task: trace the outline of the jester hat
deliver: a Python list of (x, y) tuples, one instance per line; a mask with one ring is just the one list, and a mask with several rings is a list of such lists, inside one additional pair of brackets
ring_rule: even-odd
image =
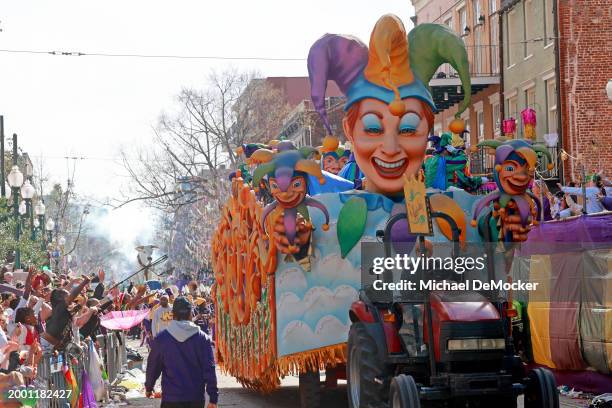
[(342, 157), (350, 157), (351, 150), (340, 144), (339, 139), (335, 137), (331, 136), (326, 136), (323, 141), (323, 145), (318, 147), (319, 152), (321, 153), (322, 157), (327, 157), (325, 156), (331, 155), (338, 159)]
[(505, 141), (499, 140), (486, 140), (478, 143), (478, 146), (490, 147), (495, 149), (495, 159), (494, 178), (499, 188), (501, 188), (498, 177), (498, 173), (501, 169), (501, 165), (505, 161), (513, 158), (523, 160), (527, 163), (529, 171), (533, 173), (537, 165), (538, 153), (547, 157), (548, 163), (547, 167), (549, 170), (553, 167), (551, 155), (547, 148), (541, 145), (535, 145), (524, 139), (510, 139)]
[(328, 134), (332, 133), (326, 109), (325, 96), (328, 80), (334, 80), (347, 99), (345, 111), (357, 102), (367, 98), (374, 98), (390, 105), (391, 112), (398, 116), (403, 115), (403, 106), (399, 101), (406, 98), (416, 98), (428, 104), (435, 113), (437, 111), (427, 84), (439, 66), (447, 62), (457, 71), (464, 89), (464, 98), (458, 107), (457, 118), (469, 106), (471, 95), (471, 85), (468, 58), (463, 41), (448, 26), (436, 24), (419, 24), (408, 35), (401, 20), (396, 15), (386, 14), (378, 20), (371, 35), (369, 48), (357, 38), (351, 36), (332, 34), (326, 34), (314, 43), (310, 50), (308, 58), (308, 67), (313, 105), (321, 118)]
[(308, 147), (304, 147), (298, 150), (289, 150), (274, 154), (271, 150), (262, 149), (256, 152), (263, 164), (259, 165), (255, 170), (253, 176), (253, 181), (254, 185), (258, 185), (265, 176), (274, 177), (281, 191), (286, 191), (291, 183), (292, 178), (300, 175), (309, 174), (316, 177), (322, 185), (326, 181), (317, 162), (307, 159), (314, 152), (314, 148)]
[[(530, 206), (528, 202), (521, 196), (509, 196), (503, 189), (499, 177), (499, 172), (501, 171), (502, 163), (507, 160), (514, 160), (526, 163), (530, 173), (533, 174), (537, 165), (538, 153), (547, 157), (548, 163), (547, 167), (549, 170), (553, 167), (551, 154), (543, 145), (533, 145), (529, 141), (521, 139), (510, 139), (508, 140), (486, 140), (478, 143), (478, 146), (483, 146), (490, 147), (495, 149), (495, 164), (493, 176), (499, 190), (489, 194), (476, 205), (473, 215), (472, 225), (476, 226), (476, 220), (480, 213), (491, 201), (500, 200), (501, 205), (505, 206), (510, 199), (514, 200), (518, 206), (522, 224), (526, 225), (528, 218)], [(532, 197), (539, 208), (540, 204), (538, 198)]]

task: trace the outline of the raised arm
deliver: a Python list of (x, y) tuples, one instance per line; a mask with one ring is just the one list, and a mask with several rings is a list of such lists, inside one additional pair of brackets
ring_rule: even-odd
[(79, 285), (73, 289), (72, 290), (66, 300), (67, 305), (68, 304), (72, 303), (75, 299), (82, 291), (85, 287), (90, 282), (90, 278), (88, 276), (84, 276), (83, 279)]
[(35, 273), (35, 269), (34, 268), (30, 268), (27, 278), (26, 278), (24, 291), (23, 298), (27, 300), (32, 290), (32, 280)]

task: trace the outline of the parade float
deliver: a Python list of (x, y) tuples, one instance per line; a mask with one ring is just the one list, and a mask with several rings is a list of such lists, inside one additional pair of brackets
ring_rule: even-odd
[[(490, 262), (487, 276), (512, 283), (512, 259), (540, 217), (538, 198), (528, 191), (538, 159), (551, 163), (547, 151), (529, 141), (507, 139), (482, 144), (496, 150), (493, 176), (497, 190), (483, 198), (451, 185), (436, 190), (422, 168), (436, 108), (427, 84), (441, 63), (449, 63), (458, 72), (465, 93), (456, 117), (469, 107), (471, 92), (467, 55), (462, 40), (444, 25), (422, 24), (407, 33), (398, 17), (386, 14), (376, 24), (368, 46), (352, 36), (326, 34), (313, 45), (307, 57), (313, 104), (330, 135), (324, 139), (320, 157), (314, 148), (296, 148), (289, 141), (252, 146), (247, 162), (231, 175), (231, 191), (213, 239), (214, 298), (216, 302), (216, 356), (220, 367), (247, 387), (264, 393), (277, 389), (283, 376), (300, 375), (300, 396), (302, 407), (319, 407), (319, 371), (326, 370), (328, 385), (340, 377), (348, 380), (349, 406), (383, 406), (418, 407), (423, 399), (474, 401), (477, 406), (516, 407), (516, 395), (525, 394), (528, 407), (558, 407), (555, 379), (547, 369), (527, 367), (515, 353), (510, 334), (520, 301), (499, 297), (491, 301), (476, 292), (459, 299), (442, 292), (428, 291), (416, 302), (369, 298), (365, 285), (368, 259), (363, 249), (370, 244), (387, 255), (402, 252), (425, 257), (444, 247), (463, 252), (471, 244), (483, 245), (479, 251), (491, 251), (491, 258), (501, 251), (502, 267)], [(345, 166), (355, 178), (347, 181), (325, 170), (325, 153), (340, 157), (325, 110), (325, 89), (332, 79), (346, 96), (344, 133), (353, 151)], [(455, 353), (442, 341), (451, 333), (459, 333), (477, 343)], [(448, 182), (447, 168), (437, 164), (431, 172)], [(462, 120), (454, 120), (450, 129), (455, 135), (464, 132)], [(536, 347), (539, 363), (547, 365), (541, 356), (545, 347)], [(406, 335), (406, 321), (414, 322), (412, 334)], [(462, 182), (478, 184), (462, 172)], [(407, 342), (407, 336), (417, 340), (416, 346)], [(483, 362), (477, 366), (468, 364), (476, 359)], [(445, 149), (452, 154), (461, 155), (456, 149)]]

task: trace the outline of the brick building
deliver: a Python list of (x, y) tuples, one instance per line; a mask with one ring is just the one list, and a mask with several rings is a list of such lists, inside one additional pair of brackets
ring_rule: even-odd
[[(472, 106), (461, 115), (470, 131), (469, 144), (476, 144), (479, 140), (490, 139), (499, 135), (500, 123), (500, 107), (499, 94), (500, 90), (499, 37), (499, 23), (498, 16), (499, 0), (410, 0), (415, 8), (416, 15), (414, 20), (416, 24), (429, 23), (445, 24), (462, 37), (467, 49), (472, 83)], [(436, 104), (440, 110), (435, 119), (434, 131), (435, 135), (447, 130), (457, 111), (458, 102), (463, 99), (461, 83), (455, 71), (448, 64), (444, 64), (429, 83)]]
[(581, 180), (581, 163), (584, 163), (587, 174), (603, 170), (607, 177), (612, 177), (612, 102), (606, 94), (606, 86), (612, 75), (612, 8), (609, 0), (558, 1), (559, 18), (560, 65), (559, 69), (560, 81), (562, 130), (563, 146), (568, 153), (577, 159), (569, 159), (563, 164), (567, 180)]
[[(271, 77), (266, 79), (271, 84), (281, 90), (292, 110), (287, 116), (281, 131), (278, 137), (293, 141), (298, 147), (306, 145), (318, 146), (327, 133), (319, 116), (315, 110), (310, 99), (310, 83), (308, 77)], [(342, 128), (342, 120), (344, 116), (343, 108), (345, 99), (335, 82), (329, 80), (326, 92), (326, 102), (331, 128), (335, 135), (344, 141), (344, 134)]]

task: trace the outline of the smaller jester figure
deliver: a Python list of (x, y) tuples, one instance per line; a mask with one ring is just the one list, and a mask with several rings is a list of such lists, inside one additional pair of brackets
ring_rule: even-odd
[[(255, 170), (253, 177), (254, 184), (258, 185), (267, 176), (267, 185), (274, 200), (263, 209), (262, 220), (265, 229), (266, 221), (269, 215), (274, 212), (278, 214), (272, 233), (279, 250), (287, 255), (287, 260), (296, 260), (306, 272), (310, 270), (310, 258), (312, 254), (311, 233), (313, 228), (310, 218), (308, 207), (315, 207), (321, 210), (325, 217), (325, 222), (322, 227), (324, 231), (328, 231), (329, 217), (328, 209), (322, 203), (308, 195), (308, 174), (316, 177), (321, 184), (326, 181), (317, 162), (304, 158), (312, 155), (312, 149), (301, 149), (299, 150), (288, 150), (275, 154), (271, 151), (264, 151), (260, 150), (258, 154), (264, 162)], [(263, 155), (268, 155), (264, 160)]]
[(426, 187), (431, 187), (445, 190), (451, 186), (462, 188), (469, 192), (475, 191), (482, 183), (483, 179), (480, 177), (470, 177), (469, 170), (468, 159), (464, 149), (465, 145), (463, 140), (460, 136), (451, 134), (450, 132), (445, 132), (440, 136), (431, 136), (429, 139), (432, 143), (434, 150), (434, 154), (425, 161), (424, 166)]
[(339, 139), (333, 136), (326, 136), (323, 140), (322, 146), (318, 148), (321, 154), (321, 168), (326, 171), (337, 176), (340, 171), (347, 163), (351, 154), (350, 150), (341, 145)]
[[(243, 144), (235, 150), (235, 154), (240, 157), (240, 156), (244, 155), (244, 162), (238, 166), (241, 176), (246, 183), (250, 184), (252, 180), (251, 171), (259, 162), (256, 157), (257, 157), (256, 152), (261, 149), (268, 149), (269, 146), (259, 143), (250, 143), (246, 144)], [(233, 178), (231, 174), (229, 179)]]
[[(514, 139), (505, 141), (497, 140), (486, 140), (477, 145), (495, 148), (495, 164), (493, 177), (498, 189), (484, 197), (476, 206), (473, 215), (472, 226), (478, 226), (480, 232), (484, 235), (488, 226), (492, 240), (511, 242), (526, 241), (530, 223), (537, 223), (540, 204), (539, 199), (528, 190), (529, 186), (533, 179), (538, 158), (537, 153), (547, 156), (549, 170), (553, 167), (550, 153), (544, 146), (533, 145), (527, 140)], [(486, 221), (488, 217), (479, 217), (482, 211), (491, 204), (493, 202), (492, 216), (487, 227)]]

